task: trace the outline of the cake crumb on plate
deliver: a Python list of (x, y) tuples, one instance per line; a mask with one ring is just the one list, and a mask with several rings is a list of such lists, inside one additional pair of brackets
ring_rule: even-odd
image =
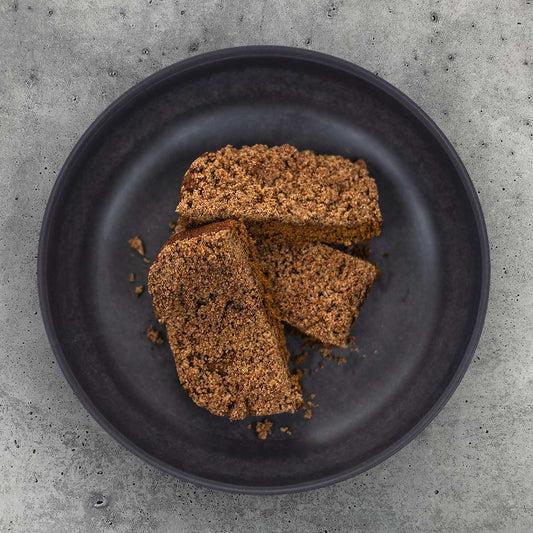
[(270, 420), (266, 419), (262, 422), (257, 422), (255, 428), (256, 433), (258, 437), (258, 438), (263, 440), (270, 436), (272, 432), (272, 428), (273, 424)]
[(295, 364), (299, 364), (305, 360), (308, 356), (308, 352), (306, 351), (303, 352), (294, 358), (294, 362)]
[(135, 236), (128, 240), (130, 247), (137, 251), (141, 256), (145, 256), (143, 255), (145, 254), (143, 241), (137, 236)]
[(327, 360), (331, 360), (332, 358), (332, 350), (330, 347), (322, 346), (319, 349), (320, 352), (323, 358)]
[(146, 331), (146, 337), (152, 342), (157, 344), (161, 344), (164, 342), (162, 337), (160, 335), (159, 331), (158, 331), (151, 326), (149, 326)]

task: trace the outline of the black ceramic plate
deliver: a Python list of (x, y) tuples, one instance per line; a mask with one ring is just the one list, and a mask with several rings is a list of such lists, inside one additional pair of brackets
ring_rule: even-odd
[[(476, 194), (461, 161), (443, 134), (413, 102), (387, 83), (355, 65), (321, 54), (288, 48), (254, 47), (229, 49), (195, 57), (158, 72), (123, 95), (94, 122), (67, 159), (50, 198), (42, 228), (39, 253), (39, 283), (42, 312), (50, 342), (67, 379), (86, 408), (113, 437), (142, 458), (180, 478), (214, 488), (245, 492), (270, 493), (297, 491), (326, 485), (362, 472), (396, 452), (422, 430), (445, 404), (465, 373), (479, 339), (488, 299), (489, 261), (486, 231)], [(317, 372), (320, 354), (313, 351), (304, 364), (312, 370), (303, 383), (319, 405), (310, 421), (300, 414), (272, 416), (276, 428), (270, 439), (259, 441), (243, 422), (229, 422), (195, 406), (179, 385), (168, 345), (155, 346), (143, 334), (154, 321), (150, 295), (134, 296), (129, 277), (131, 271), (145, 284), (148, 267), (126, 243), (130, 237), (140, 234), (152, 259), (169, 234), (168, 222), (173, 219), (182, 174), (198, 155), (228, 144), (237, 145), (290, 143), (301, 149), (365, 159), (378, 185), (384, 222), (382, 235), (371, 243), (373, 257), (382, 271), (353, 330), (360, 352), (346, 353), (348, 364), (340, 366), (330, 360)], [(292, 354), (298, 351), (302, 339), (288, 337)], [(283, 424), (292, 428), (292, 438), (278, 431)]]

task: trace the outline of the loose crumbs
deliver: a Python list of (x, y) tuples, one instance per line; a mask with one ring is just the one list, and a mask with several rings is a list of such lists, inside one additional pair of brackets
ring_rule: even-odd
[(302, 363), (308, 356), (308, 352), (306, 351), (304, 351), (304, 352), (294, 358), (294, 361), (297, 365)]
[(262, 422), (257, 422), (255, 428), (258, 438), (263, 440), (270, 436), (272, 432), (273, 423), (270, 420), (266, 419)]
[(164, 342), (163, 339), (160, 335), (159, 331), (158, 331), (151, 326), (149, 326), (146, 331), (146, 335), (148, 339), (152, 342), (157, 344), (161, 344)]
[(142, 257), (145, 253), (143, 241), (137, 236), (135, 236), (128, 240), (130, 247), (137, 251)]
[(327, 360), (331, 360), (333, 359), (332, 355), (332, 351), (331, 348), (323, 346), (319, 349), (323, 358)]

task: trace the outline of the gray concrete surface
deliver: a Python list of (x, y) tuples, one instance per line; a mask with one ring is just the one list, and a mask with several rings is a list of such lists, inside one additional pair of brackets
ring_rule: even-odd
[[(525, 0), (383, 1), (261, 1), (141, 0), (136, 1), (0, 0), (0, 321), (0, 530), (5, 531), (339, 531), (533, 531), (533, 400), (532, 321), (533, 121), (533, 2)], [(423, 107), (450, 138), (468, 168), (484, 208), (492, 250), (492, 288), (486, 326), (472, 366), (454, 397), (427, 430), (398, 454), (363, 476), (320, 490), (291, 496), (261, 497), (217, 493), (177, 481), (141, 462), (107, 436), (78, 403), (55, 363), (39, 315), (36, 281), (37, 240), (45, 204), (59, 169), (79, 136), (105, 107), (130, 86), (164, 66), (194, 54), (224, 47), (249, 44), (281, 44), (323, 51), (355, 62), (393, 83)]]

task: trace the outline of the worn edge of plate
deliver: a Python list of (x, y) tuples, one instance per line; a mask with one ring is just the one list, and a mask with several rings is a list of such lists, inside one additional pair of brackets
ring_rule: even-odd
[[(68, 156), (55, 182), (46, 207), (39, 238), (37, 271), (39, 299), (42, 318), (49, 341), (59, 366), (77, 397), (91, 415), (116, 441), (148, 463), (182, 480), (212, 489), (236, 493), (261, 494), (282, 494), (298, 492), (324, 487), (356, 476), (383, 462), (404, 447), (426, 428), (448, 401), (465, 375), (477, 347), (483, 327), (488, 304), (490, 277), (490, 261), (488, 237), (481, 206), (472, 182), (464, 165), (450, 142), (441, 130), (421, 108), (397, 88), (363, 68), (344, 60), (319, 52), (280, 46), (246, 46), (218, 50), (195, 56), (169, 66), (144, 79), (122, 94), (103, 111), (83, 134)], [(47, 250), (50, 237), (50, 227), (70, 169), (84, 153), (88, 146), (106, 124), (134, 99), (175, 75), (220, 62), (255, 58), (273, 58), (301, 60), (339, 70), (368, 82), (391, 97), (408, 110), (433, 135), (449, 158), (461, 181), (472, 209), (477, 229), (481, 255), (481, 292), (474, 326), (462, 359), (450, 381), (432, 407), (412, 428), (393, 444), (355, 468), (310, 481), (277, 486), (251, 486), (217, 481), (192, 474), (171, 466), (143, 450), (111, 424), (97, 408), (81, 386), (68, 363), (56, 333), (50, 307), (47, 283)]]

